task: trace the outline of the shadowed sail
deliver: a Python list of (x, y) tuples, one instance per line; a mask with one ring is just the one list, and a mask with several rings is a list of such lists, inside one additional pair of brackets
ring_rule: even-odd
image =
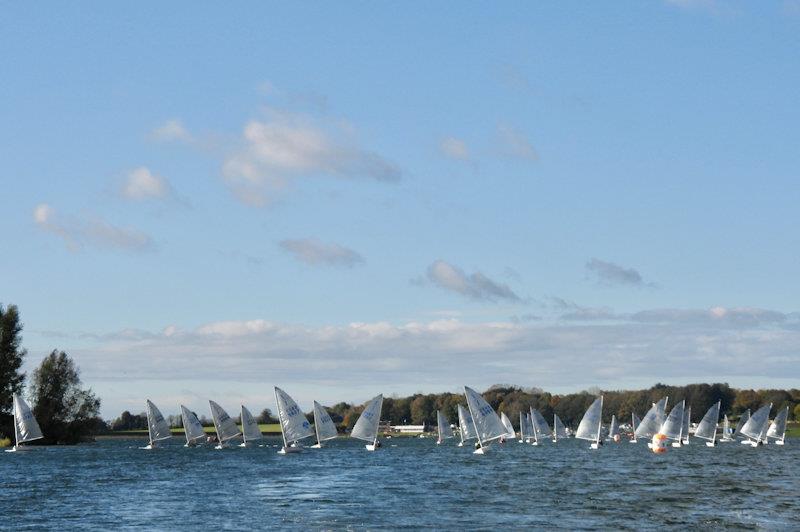
[(225, 442), (238, 436), (241, 434), (237, 426), (234, 421), (220, 405), (213, 401), (209, 400), (212, 417), (217, 435), (218, 443), (217, 448), (221, 448)]
[(685, 400), (683, 400), (675, 405), (664, 423), (663, 423), (659, 432), (664, 435), (669, 439), (680, 441), (682, 434), (685, 412)]
[(540, 411), (536, 409), (531, 408), (531, 416), (532, 424), (534, 428), (534, 432), (536, 435), (537, 441), (545, 439), (551, 437), (551, 431), (549, 426)]
[(383, 399), (383, 395), (378, 395), (366, 404), (351, 433), (351, 437), (363, 440), (369, 442), (366, 446), (367, 450), (374, 451), (377, 445), (377, 438)]
[(749, 420), (750, 416), (750, 409), (747, 409), (740, 417), (734, 430), (733, 435), (735, 437), (739, 437), (741, 433), (741, 430), (745, 423)]
[(576, 438), (592, 441), (591, 449), (598, 449), (600, 442), (600, 436), (602, 425), (602, 412), (603, 396), (599, 396), (590, 406), (585, 413), (581, 421), (575, 434)]
[(186, 440), (187, 441), (186, 445), (190, 446), (195, 444), (206, 437), (204, 430), (196, 415), (183, 405), (180, 405), (183, 428), (184, 428)]
[(691, 423), (691, 418), (692, 412), (691, 405), (687, 405), (685, 409), (685, 413), (684, 418), (682, 429), (682, 440), (683, 444), (689, 444), (689, 430)]
[(459, 446), (462, 446), (464, 442), (473, 439), (477, 439), (477, 435), (471, 415), (468, 409), (459, 404), (457, 407), (459, 420), (459, 426), (461, 441)]
[(553, 441), (556, 442), (560, 439), (568, 438), (568, 434), (565, 426), (561, 420), (558, 415), (554, 414), (553, 435)]
[(776, 444), (783, 445), (785, 441), (786, 428), (789, 410), (789, 406), (787, 406), (778, 413), (770, 426), (766, 434), (766, 437), (776, 439)]
[(338, 435), (336, 427), (328, 413), (323, 406), (316, 401), (314, 401), (314, 427), (317, 437), (317, 444), (311, 447), (317, 448), (321, 448), (322, 442), (328, 440), (336, 438)]
[(610, 440), (614, 440), (614, 438), (619, 436), (619, 424), (617, 420), (615, 415), (612, 415), (611, 424), (610, 424), (608, 437)]
[(245, 446), (248, 442), (258, 440), (264, 438), (260, 430), (257, 422), (248, 409), (243, 405), (241, 405), (241, 417), (243, 441), (242, 446)]
[(305, 415), (293, 399), (288, 394), (278, 387), (274, 387), (275, 392), (277, 407), (284, 445), (279, 453), (284, 454), (289, 451), (292, 444), (301, 440), (316, 435)]
[(169, 425), (159, 410), (152, 401), (148, 399), (146, 402), (149, 439), (149, 443), (148, 447), (152, 448), (157, 441), (165, 440), (172, 437)]
[(520, 430), (520, 437), (519, 441), (520, 443), (524, 442), (527, 437), (531, 434), (531, 430), (528, 427), (528, 417), (524, 412), (520, 412), (519, 416)]
[(36, 419), (27, 403), (18, 394), (13, 394), (13, 411), (15, 435), (15, 446), (9, 451), (15, 451), (21, 444), (43, 438), (43, 435)]
[(716, 432), (721, 404), (719, 400), (716, 404), (712, 405), (703, 417), (695, 430), (695, 437), (708, 440), (709, 446), (714, 446), (716, 439)]
[(438, 438), (437, 443), (442, 443), (445, 439), (454, 437), (452, 429), (449, 423), (441, 411), (437, 410), (437, 422)]
[(731, 441), (732, 439), (731, 437), (732, 433), (730, 427), (730, 423), (727, 415), (724, 415), (723, 418), (722, 431), (722, 435), (719, 441)]
[(650, 438), (658, 433), (665, 420), (664, 414), (669, 397), (664, 397), (650, 408), (636, 428), (634, 434), (634, 438)]
[(465, 393), (469, 409), (477, 435), (480, 447), (475, 454), (483, 454), (483, 449), (485, 444), (499, 438), (503, 437), (507, 431), (500, 418), (491, 406), (487, 403), (483, 397), (474, 390), (465, 386)]

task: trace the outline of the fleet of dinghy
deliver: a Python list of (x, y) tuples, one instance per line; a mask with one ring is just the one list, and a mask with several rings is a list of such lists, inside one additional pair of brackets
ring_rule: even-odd
[(146, 402), (146, 412), (148, 428), (149, 444), (142, 449), (151, 449), (155, 448), (157, 442), (171, 438), (171, 431), (168, 423), (154, 403), (148, 399)]
[(182, 404), (180, 406), (182, 422), (186, 439), (185, 447), (191, 447), (195, 446), (206, 439), (206, 435), (201, 424), (196, 415)]
[(209, 404), (216, 433), (217, 441), (216, 450), (225, 448), (227, 442), (241, 435), (241, 433), (234, 421), (220, 405), (209, 399)]
[(239, 445), (245, 448), (248, 444), (263, 438), (263, 436), (260, 430), (257, 422), (248, 409), (243, 405), (241, 405), (241, 418), (243, 442)]
[(13, 452), (23, 449), (22, 444), (44, 438), (41, 430), (30, 408), (24, 400), (18, 394), (13, 394), (13, 409), (15, 440), (15, 444), (11, 449), (7, 449), (6, 452)]
[(474, 390), (465, 386), (464, 388), (468, 406), (476, 432), (479, 446), (474, 452), (474, 454), (484, 454), (486, 450), (486, 445), (493, 441), (504, 437), (507, 431), (500, 418), (491, 406), (487, 403), (483, 397)]
[(585, 413), (575, 433), (575, 438), (592, 441), (590, 448), (596, 450), (601, 445), (602, 413), (603, 396), (599, 396), (590, 406)]
[(374, 451), (381, 446), (378, 441), (378, 430), (383, 400), (383, 395), (378, 395), (366, 404), (364, 409), (353, 428), (351, 433), (351, 437), (363, 440), (368, 442), (364, 447), (369, 451)]
[(336, 438), (338, 435), (337, 429), (330, 416), (323, 406), (316, 401), (314, 401), (314, 426), (317, 439), (317, 443), (310, 447), (316, 449), (322, 448), (322, 442)]
[(445, 416), (440, 412), (442, 411), (437, 410), (437, 427), (438, 437), (436, 443), (441, 445), (444, 441), (446, 439), (454, 437), (454, 435), (451, 427)]

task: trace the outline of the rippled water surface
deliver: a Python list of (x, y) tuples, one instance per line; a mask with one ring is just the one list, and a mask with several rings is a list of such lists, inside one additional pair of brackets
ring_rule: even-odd
[(263, 447), (240, 449), (184, 448), (177, 439), (154, 451), (141, 450), (142, 439), (111, 439), (84, 446), (35, 448), (27, 452), (0, 453), (0, 476), (3, 486), (0, 513), (3, 528), (30, 529), (52, 528), (241, 529), (279, 528), (300, 529), (388, 529), (402, 527), (431, 527), (439, 529), (509, 527), (518, 528), (678, 528), (695, 527), (788, 529), (800, 527), (800, 440), (789, 440), (784, 448), (772, 445), (755, 449), (734, 442), (708, 448), (699, 441), (657, 457), (643, 444), (607, 444), (598, 451), (589, 451), (586, 442), (571, 440), (534, 447), (516, 442), (493, 446), (486, 456), (476, 456), (452, 443), (436, 447), (432, 439), (389, 439), (377, 453), (366, 452), (360, 443), (343, 438), (329, 443), (328, 447), (287, 456), (276, 455), (278, 439), (268, 439)]

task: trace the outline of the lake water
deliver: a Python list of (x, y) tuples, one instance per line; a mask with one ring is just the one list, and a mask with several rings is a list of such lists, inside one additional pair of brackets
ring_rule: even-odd
[(216, 450), (206, 447), (187, 449), (175, 438), (159, 450), (139, 450), (142, 439), (112, 439), (82, 446), (35, 448), (27, 452), (0, 453), (0, 477), (3, 487), (0, 508), (2, 528), (29, 529), (53, 528), (238, 529), (392, 529), (400, 527), (467, 528), (679, 528), (694, 527), (786, 529), (800, 527), (800, 440), (788, 440), (785, 447), (771, 445), (756, 449), (733, 442), (708, 448), (697, 439), (691, 445), (656, 456), (644, 444), (607, 444), (598, 451), (589, 451), (587, 442), (570, 440), (534, 447), (516, 442), (492, 446), (491, 452), (479, 457), (451, 441), (438, 447), (432, 439), (388, 439), (377, 453), (366, 452), (361, 443), (344, 438), (331, 442), (327, 448), (284, 457), (276, 454), (279, 439), (267, 439), (264, 447)]

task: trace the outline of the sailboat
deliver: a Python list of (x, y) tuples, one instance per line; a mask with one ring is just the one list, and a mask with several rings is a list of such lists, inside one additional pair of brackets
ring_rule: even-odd
[(723, 418), (722, 431), (722, 435), (719, 441), (722, 442), (726, 442), (733, 441), (731, 434), (730, 423), (727, 415), (724, 415)]
[(513, 427), (512, 423), (506, 414), (503, 411), (501, 414), (501, 421), (506, 430), (506, 431), (501, 440), (500, 439), (501, 443), (515, 438), (516, 434)]
[(443, 443), (445, 439), (454, 437), (452, 429), (449, 423), (441, 411), (437, 410), (437, 424), (438, 434), (437, 445)]
[(486, 444), (496, 439), (504, 437), (507, 433), (507, 429), (503, 424), (500, 418), (491, 406), (487, 403), (483, 397), (474, 390), (465, 386), (464, 388), (469, 410), (472, 417), (474, 427), (477, 435), (479, 446), (474, 452), (474, 454), (485, 454)]
[(527, 414), (521, 411), (519, 415), (520, 431), (520, 436), (519, 443), (524, 443), (527, 437), (528, 437)]
[(641, 421), (636, 414), (632, 412), (631, 415), (631, 439), (628, 441), (631, 443), (637, 443), (637, 440), (635, 434), (637, 428), (641, 423)]
[(539, 440), (543, 441), (547, 438), (551, 437), (551, 433), (550, 428), (543, 416), (537, 409), (531, 408), (530, 411), (530, 415), (532, 420), (533, 430), (535, 441), (531, 445), (538, 445)]
[(739, 437), (741, 433), (741, 429), (744, 425), (749, 419), (751, 414), (750, 409), (747, 409), (739, 418), (739, 419), (733, 433), (733, 438)]
[[(634, 431), (634, 438), (651, 438), (658, 433), (666, 418), (665, 413), (668, 401), (668, 397), (664, 397), (652, 406), (645, 415)], [(647, 446), (651, 446), (650, 441)]]
[(248, 443), (256, 440), (263, 439), (263, 435), (260, 430), (257, 422), (248, 409), (243, 405), (241, 405), (241, 418), (243, 441), (240, 445), (240, 447), (247, 447)]
[(617, 420), (615, 415), (612, 415), (611, 423), (609, 427), (608, 440), (618, 442), (620, 438), (619, 435), (619, 424)]
[(15, 438), (15, 444), (11, 449), (7, 449), (6, 452), (14, 452), (23, 449), (22, 444), (43, 438), (43, 435), (36, 419), (27, 403), (18, 394), (13, 394), (13, 411)]
[(471, 414), (468, 409), (459, 404), (457, 407), (459, 420), (459, 431), (461, 440), (457, 446), (462, 447), (466, 441), (473, 439), (477, 439), (477, 433), (475, 430)]
[(686, 407), (685, 412), (683, 423), (682, 434), (682, 444), (687, 445), (690, 443), (689, 438), (689, 434), (691, 423), (691, 415), (692, 411), (691, 409), (691, 405)]
[(171, 438), (171, 431), (169, 425), (157, 407), (148, 399), (146, 402), (146, 411), (148, 427), (149, 443), (147, 446), (142, 448), (147, 450), (155, 448), (157, 442)]
[(683, 425), (685, 414), (685, 400), (683, 400), (675, 405), (660, 428), (659, 433), (664, 435), (667, 439), (674, 440), (671, 445), (674, 447), (681, 447)]
[(772, 407), (772, 403), (761, 407), (749, 417), (740, 430), (741, 434), (749, 438), (742, 441), (741, 444), (748, 444), (754, 447), (758, 446), (765, 434), (769, 420), (769, 414)]
[(234, 421), (220, 405), (213, 401), (209, 400), (210, 408), (217, 436), (218, 443), (214, 449), (223, 449), (226, 442), (241, 435), (240, 431)]
[(585, 413), (581, 421), (575, 434), (575, 438), (593, 441), (589, 449), (598, 449), (601, 444), (600, 437), (602, 426), (602, 414), (603, 396), (599, 396), (590, 406)]
[(556, 444), (560, 437), (562, 439), (568, 438), (568, 434), (565, 426), (561, 420), (558, 415), (554, 414), (553, 433), (553, 442)]
[(529, 411), (528, 413), (526, 413), (525, 417), (527, 424), (528, 432), (528, 436), (526, 440), (526, 442), (531, 443), (531, 440), (532, 442), (534, 436), (533, 431), (533, 420)]
[(766, 438), (772, 438), (776, 440), (775, 445), (784, 445), (785, 439), (786, 428), (789, 410), (789, 406), (788, 405), (778, 413), (769, 428), (766, 434)]
[(699, 423), (694, 433), (695, 437), (708, 440), (705, 444), (710, 447), (714, 447), (716, 442), (716, 432), (721, 402), (719, 401), (710, 407)]
[(330, 416), (323, 406), (314, 400), (314, 427), (317, 439), (317, 443), (311, 446), (311, 448), (316, 449), (322, 448), (322, 442), (328, 440), (336, 438), (338, 435), (337, 429)]
[(276, 397), (278, 415), (284, 444), (277, 454), (284, 454), (298, 452), (302, 449), (297, 443), (301, 440), (315, 435), (308, 420), (305, 415), (296, 403), (288, 394), (276, 386), (274, 389)]
[(180, 406), (182, 421), (186, 439), (185, 447), (193, 447), (206, 438), (206, 435), (200, 422), (195, 414), (182, 404)]
[(366, 443), (365, 448), (369, 451), (374, 451), (381, 446), (378, 441), (378, 430), (383, 400), (383, 395), (378, 395), (366, 404), (351, 433), (351, 437), (363, 440), (372, 443)]

